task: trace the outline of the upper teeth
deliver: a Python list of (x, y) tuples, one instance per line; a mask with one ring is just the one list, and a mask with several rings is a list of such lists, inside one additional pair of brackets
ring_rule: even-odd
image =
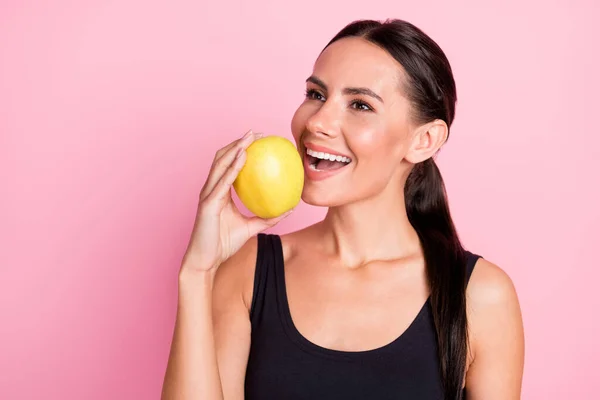
[(318, 152), (308, 149), (307, 150), (307, 154), (316, 158), (334, 161), (343, 162), (349, 162), (352, 160), (349, 158), (344, 156), (338, 155), (333, 155), (328, 153), (322, 152)]

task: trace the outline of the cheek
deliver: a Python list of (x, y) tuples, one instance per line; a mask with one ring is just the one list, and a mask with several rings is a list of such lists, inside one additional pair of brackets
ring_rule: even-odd
[(404, 157), (407, 147), (407, 139), (404, 134), (404, 129), (400, 126), (392, 126), (385, 124), (376, 124), (369, 127), (363, 126), (361, 130), (357, 130), (354, 135), (349, 135), (351, 138), (350, 146), (357, 159), (356, 169), (360, 176), (364, 173), (368, 175), (373, 173), (373, 171), (379, 171), (382, 176), (390, 176), (400, 164), (401, 159)]
[(365, 123), (355, 122), (351, 127), (352, 132), (346, 136), (348, 140), (348, 144), (351, 150), (355, 155), (360, 163), (361, 159), (364, 163), (369, 159), (376, 159), (384, 155), (385, 152), (389, 150), (392, 143), (391, 136), (384, 125), (380, 123)]
[(298, 146), (301, 137), (306, 128), (306, 122), (309, 117), (309, 111), (305, 104), (301, 104), (296, 111), (293, 116), (291, 122), (291, 132)]

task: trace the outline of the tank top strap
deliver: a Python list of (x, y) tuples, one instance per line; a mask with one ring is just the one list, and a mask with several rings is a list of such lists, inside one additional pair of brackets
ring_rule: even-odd
[(476, 263), (480, 257), (481, 258), (483, 257), (481, 256), (473, 253), (469, 251), (465, 251), (466, 259), (466, 278), (467, 282), (469, 281), (472, 274), (474, 270)]
[(279, 236), (274, 234), (260, 233), (257, 236), (257, 249), (252, 299), (250, 311), (250, 319), (253, 327), (257, 326), (262, 320), (266, 318), (275, 311), (272, 307), (277, 304), (277, 280), (278, 270), (284, 266), (277, 265), (281, 263), (281, 242)]

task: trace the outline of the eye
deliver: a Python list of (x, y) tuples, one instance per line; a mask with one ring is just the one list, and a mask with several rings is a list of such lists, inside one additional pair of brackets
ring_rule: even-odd
[(368, 104), (360, 100), (356, 100), (351, 103), (351, 107), (352, 107), (360, 111), (373, 111), (372, 107)]
[(315, 89), (307, 89), (305, 93), (306, 98), (312, 100), (324, 101), (325, 99), (325, 97)]

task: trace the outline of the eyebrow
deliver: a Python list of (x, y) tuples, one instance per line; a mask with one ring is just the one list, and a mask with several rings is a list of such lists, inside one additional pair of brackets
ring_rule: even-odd
[[(343, 93), (351, 95), (364, 95), (372, 97), (380, 101), (383, 105), (383, 99), (376, 93), (369, 88), (361, 87), (351, 87), (347, 88), (344, 88)], [(328, 89), (326, 84), (320, 79), (315, 76), (310, 76), (305, 82), (311, 82), (316, 85), (321, 87), (323, 90), (327, 91)]]

